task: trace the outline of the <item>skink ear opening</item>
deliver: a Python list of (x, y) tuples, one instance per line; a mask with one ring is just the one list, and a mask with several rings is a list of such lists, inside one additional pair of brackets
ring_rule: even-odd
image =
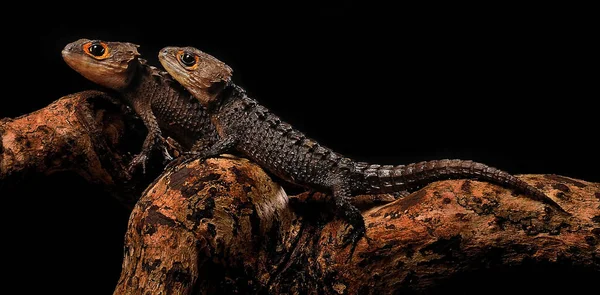
[(124, 42), (126, 43), (120, 43), (124, 50), (126, 50), (136, 57), (140, 56), (140, 53), (138, 52), (138, 48), (141, 46), (133, 43)]
[(228, 85), (229, 81), (229, 80), (225, 81), (222, 81), (214, 82), (207, 90), (208, 93), (213, 96), (217, 95)]

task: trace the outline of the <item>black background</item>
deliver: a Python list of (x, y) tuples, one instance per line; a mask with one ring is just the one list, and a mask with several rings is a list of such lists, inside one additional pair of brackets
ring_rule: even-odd
[[(515, 174), (553, 173), (590, 181), (599, 181), (597, 148), (598, 110), (593, 105), (598, 98), (597, 69), (591, 63), (598, 57), (591, 47), (598, 35), (590, 33), (591, 19), (586, 16), (586, 7), (472, 7), (444, 6), (402, 7), (349, 4), (285, 7), (205, 7), (202, 3), (172, 3), (155, 11), (117, 9), (103, 4), (92, 9), (68, 12), (61, 6), (53, 6), (58, 12), (36, 17), (15, 8), (17, 22), (4, 20), (2, 58), (4, 94), (0, 100), (0, 117), (14, 117), (34, 111), (67, 94), (98, 87), (82, 78), (63, 63), (60, 53), (65, 44), (80, 38), (139, 43), (142, 55), (158, 66), (156, 54), (164, 45), (195, 46), (229, 64), (234, 70), (234, 81), (276, 114), (325, 145), (358, 160), (389, 164), (403, 164), (417, 161), (446, 158), (473, 159)], [(66, 293), (111, 294), (119, 274), (128, 212), (115, 201), (76, 176), (65, 173), (52, 176), (26, 179), (17, 191), (0, 191), (9, 211), (5, 217), (5, 245), (9, 244), (13, 277), (35, 283), (29, 288), (44, 290), (62, 290)]]

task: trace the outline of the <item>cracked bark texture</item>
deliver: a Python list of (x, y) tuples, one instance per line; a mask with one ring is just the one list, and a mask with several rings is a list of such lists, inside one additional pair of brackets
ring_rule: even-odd
[(526, 175), (521, 178), (548, 193), (572, 215), (566, 215), (496, 185), (472, 180), (438, 181), (402, 199), (362, 211), (368, 228), (367, 239), (362, 239), (350, 260), (349, 249), (340, 247), (340, 239), (347, 230), (344, 223), (326, 214), (329, 203), (324, 195), (306, 193), (290, 198), (257, 166), (243, 159), (219, 158), (204, 162), (194, 161), (173, 167), (148, 188), (132, 213), (126, 238), (125, 255), (121, 277), (114, 294), (386, 294), (431, 292), (446, 282), (470, 272), (509, 266), (532, 265), (567, 265), (600, 275), (600, 184), (554, 175)]
[[(505, 272), (531, 277), (530, 266), (545, 268), (560, 267), (559, 275), (540, 282), (533, 291), (545, 286), (551, 291), (556, 281), (581, 276), (595, 283), (600, 271), (600, 184), (556, 175), (526, 175), (521, 178), (546, 192), (572, 215), (562, 215), (539, 203), (492, 184), (477, 181), (459, 180), (436, 182), (404, 198), (390, 202), (390, 195), (358, 197), (368, 229), (367, 238), (360, 242), (351, 260), (348, 248), (339, 247), (340, 238), (347, 232), (345, 224), (328, 213), (332, 207), (325, 195), (307, 193), (288, 198), (285, 193), (262, 169), (246, 160), (228, 157), (183, 163), (169, 168), (149, 186), (150, 182), (162, 172), (163, 163), (151, 162), (145, 175), (127, 175), (126, 168), (132, 156), (138, 152), (145, 135), (143, 124), (125, 107), (104, 92), (87, 91), (64, 97), (38, 111), (13, 119), (0, 119), (0, 186), (18, 186), (19, 180), (32, 174), (49, 174), (59, 171), (74, 171), (90, 182), (104, 187), (125, 204), (134, 207), (127, 232), (122, 273), (114, 294), (347, 294), (447, 293), (450, 282), (466, 288), (481, 279), (474, 274), (496, 269), (492, 276)], [(514, 281), (503, 281), (498, 286), (486, 286), (482, 292), (490, 293)], [(579, 285), (568, 281), (564, 285)]]
[(158, 165), (151, 166), (146, 175), (129, 175), (126, 168), (131, 158), (132, 146), (141, 147), (145, 130), (142, 123), (123, 105), (108, 94), (97, 91), (85, 91), (63, 97), (42, 109), (16, 118), (0, 118), (0, 189), (4, 186), (18, 186), (19, 180), (34, 174), (46, 175), (62, 171), (71, 171), (75, 172), (91, 183), (103, 187), (128, 207), (133, 207), (140, 194), (159, 172)]

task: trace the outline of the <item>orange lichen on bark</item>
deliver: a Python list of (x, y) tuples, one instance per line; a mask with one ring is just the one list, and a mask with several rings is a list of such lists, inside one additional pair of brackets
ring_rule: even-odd
[[(248, 270), (252, 269), (257, 274), (271, 272), (272, 266), (267, 263), (269, 252), (261, 251), (259, 246), (265, 238), (282, 243), (278, 252), (287, 252), (289, 247), (285, 242), (295, 235), (291, 229), (299, 225), (294, 223), (284, 191), (267, 176), (259, 167), (244, 160), (223, 160), (212, 159), (202, 166), (197, 161), (168, 171), (151, 186), (135, 207), (130, 220), (130, 227), (126, 236), (126, 247), (123, 269), (115, 294), (146, 294), (151, 290), (151, 294), (194, 294), (193, 290), (217, 291), (221, 282), (219, 276), (226, 265)], [(246, 279), (255, 280), (254, 287), (267, 283), (268, 277), (257, 276)], [(272, 233), (279, 233), (276, 237), (266, 238)]]
[(131, 143), (141, 146), (142, 136), (131, 127), (141, 126), (125, 107), (105, 93), (97, 91), (86, 91), (66, 96), (39, 110), (16, 118), (8, 118), (0, 119), (0, 180), (6, 185), (16, 185), (19, 179), (31, 173), (50, 174), (60, 171), (74, 171), (91, 183), (103, 186), (127, 206), (132, 206), (145, 186), (156, 173), (138, 176), (134, 180), (127, 171)]
[[(567, 265), (600, 275), (600, 184), (556, 175), (525, 175), (519, 177), (545, 192), (569, 213), (564, 214), (512, 191), (492, 184), (473, 180), (452, 180), (435, 182), (405, 197), (394, 200), (388, 195), (359, 197), (354, 203), (362, 208), (367, 227), (367, 237), (359, 242), (354, 254), (350, 257), (350, 248), (341, 246), (343, 237), (349, 230), (343, 220), (336, 220), (329, 197), (319, 193), (305, 193), (290, 198), (260, 167), (244, 159), (225, 157), (203, 161), (194, 160), (172, 165), (164, 173), (162, 163), (153, 165), (142, 175), (128, 175), (126, 167), (144, 139), (143, 126), (127, 108), (104, 93), (89, 91), (64, 97), (41, 110), (13, 119), (0, 119), (0, 179), (2, 185), (18, 183), (18, 179), (30, 173), (48, 174), (58, 171), (75, 171), (92, 183), (101, 185), (128, 205), (136, 204), (129, 222), (122, 273), (114, 294), (384, 294), (429, 291), (466, 273), (502, 267), (514, 268), (524, 264)], [(161, 172), (152, 185), (146, 186)]]
[(327, 197), (321, 194), (304, 194), (290, 199), (290, 207), (284, 193), (255, 165), (245, 160), (231, 159), (209, 159), (206, 164), (196, 161), (173, 167), (149, 188), (132, 215), (126, 242), (127, 253), (121, 278), (115, 294), (143, 294), (149, 290), (161, 294), (261, 293), (358, 294), (388, 294), (403, 291), (423, 291), (439, 282), (478, 268), (520, 264), (524, 261), (555, 263), (560, 260), (592, 270), (600, 271), (599, 228), (600, 200), (595, 196), (600, 193), (600, 184), (551, 175), (530, 175), (521, 177), (552, 195), (571, 214), (564, 214), (493, 184), (470, 180), (439, 181), (402, 199), (364, 211), (368, 238), (360, 241), (351, 260), (349, 247), (341, 247), (341, 240), (347, 230), (345, 223), (329, 214)]
[[(86, 99), (94, 97), (101, 97), (105, 94), (91, 91), (72, 95), (63, 98), (38, 111), (13, 119), (1, 119), (0, 124), (0, 134), (2, 142), (2, 156), (0, 164), (0, 178), (26, 170), (47, 173), (75, 169), (88, 180), (96, 182), (113, 183), (112, 178), (102, 167), (101, 161), (95, 153), (99, 144), (94, 135), (101, 132), (106, 132), (107, 146), (116, 145), (124, 130), (122, 121), (116, 120), (108, 122), (105, 130), (98, 130), (100, 123), (104, 118), (95, 117), (107, 114), (105, 110), (94, 112)], [(114, 155), (117, 161), (121, 160), (119, 155)]]

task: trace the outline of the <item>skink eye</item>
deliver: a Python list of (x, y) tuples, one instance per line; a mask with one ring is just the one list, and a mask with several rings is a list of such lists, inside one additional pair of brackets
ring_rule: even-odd
[(183, 64), (189, 67), (194, 66), (192, 65), (196, 64), (196, 59), (195, 55), (188, 52), (184, 52), (180, 55), (180, 59)]
[(99, 41), (92, 41), (83, 45), (83, 49), (85, 53), (94, 58), (98, 60), (102, 60), (108, 58), (109, 56), (109, 50), (107, 44), (103, 42)]
[(97, 57), (98, 57), (102, 56), (105, 52), (105, 49), (103, 45), (99, 43), (92, 43), (88, 50), (91, 54)]

